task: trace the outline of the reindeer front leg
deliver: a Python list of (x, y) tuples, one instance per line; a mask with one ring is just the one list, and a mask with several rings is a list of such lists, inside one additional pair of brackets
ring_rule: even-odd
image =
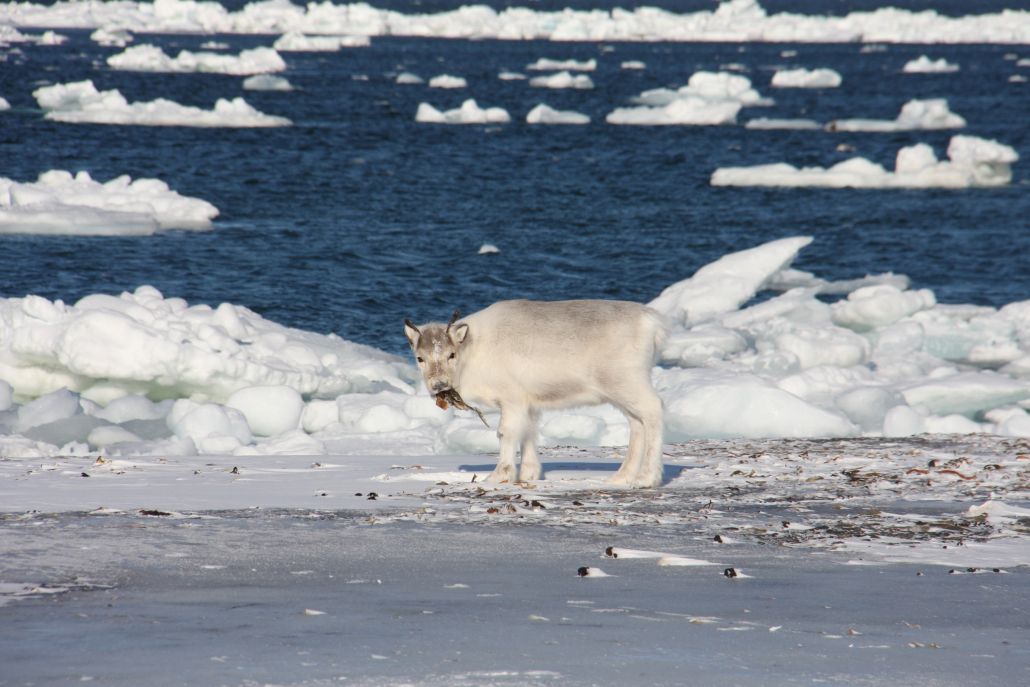
[(504, 482), (515, 482), (517, 474), (516, 469), (516, 457), (529, 417), (528, 408), (502, 404), (499, 425), (497, 434), (500, 441), (500, 447), (499, 460), (496, 468), (484, 481), (497, 483)]

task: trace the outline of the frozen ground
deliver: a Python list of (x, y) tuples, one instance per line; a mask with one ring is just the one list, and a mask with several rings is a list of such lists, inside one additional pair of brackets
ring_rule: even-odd
[(702, 441), (666, 446), (667, 484), (645, 492), (610, 488), (600, 481), (619, 464), (608, 449), (548, 449), (543, 456), (546, 478), (535, 484), (477, 486), (468, 480), (490, 469), (488, 456), (422, 457), (392, 467), (389, 458), (143, 458), (94, 466), (89, 458), (1, 462), (4, 516), (0, 523), (0, 613), (6, 637), (0, 645), (5, 684), (65, 684), (90, 679), (104, 684), (617, 685), (838, 683), (852, 685), (1015, 685), (1027, 679), (1028, 525), (1025, 496), (1029, 446), (1015, 439), (925, 437), (900, 440), (799, 441)]

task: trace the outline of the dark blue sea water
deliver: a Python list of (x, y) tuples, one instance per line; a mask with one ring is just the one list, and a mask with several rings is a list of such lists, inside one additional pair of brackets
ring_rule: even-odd
[[(908, 274), (916, 286), (933, 288), (941, 301), (997, 305), (1030, 297), (1030, 85), (1006, 81), (1018, 68), (1004, 54), (1030, 55), (1030, 46), (890, 46), (887, 52), (862, 54), (860, 45), (614, 44), (614, 53), (597, 44), (379, 38), (368, 49), (284, 54), (296, 93), (243, 92), (240, 77), (197, 74), (161, 75), (112, 72), (101, 61), (118, 50), (97, 47), (83, 31), (61, 31), (72, 38), (64, 47), (23, 46), (25, 61), (0, 63), (0, 92), (15, 108), (0, 115), (0, 175), (27, 182), (48, 169), (86, 170), (100, 182), (121, 174), (164, 179), (181, 194), (205, 198), (223, 211), (212, 233), (171, 232), (148, 238), (0, 237), (0, 297), (38, 294), (71, 302), (91, 292), (117, 293), (146, 283), (192, 302), (243, 304), (280, 323), (326, 333), (404, 353), (400, 321), (448, 317), (457, 306), (468, 313), (503, 298), (608, 298), (646, 301), (718, 256), (787, 235), (815, 236), (795, 265), (833, 279), (891, 270)], [(776, 107), (744, 109), (739, 117), (894, 118), (910, 98), (944, 97), (970, 124), (962, 133), (1000, 140), (1021, 152), (1012, 186), (1002, 189), (903, 191), (711, 188), (707, 181), (716, 167), (779, 162), (827, 166), (859, 154), (892, 168), (899, 147), (930, 142), (941, 157), (953, 131), (865, 134), (746, 130), (742, 127), (616, 127), (604, 123), (605, 114), (647, 88), (684, 85), (693, 71), (741, 62), (758, 91), (777, 100)], [(241, 95), (263, 112), (291, 117), (294, 127), (263, 130), (168, 128), (59, 124), (44, 120), (30, 92), (40, 84), (88, 79), (102, 89), (118, 88), (131, 102), (165, 98), (210, 109), (217, 98)], [(540, 57), (600, 59), (592, 91), (554, 91), (496, 79), (499, 70), (519, 70)], [(450, 109), (469, 97), (510, 111), (514, 123), (501, 126), (441, 126), (413, 122), (419, 101)], [(844, 76), (842, 88), (819, 91), (769, 88), (770, 66), (833, 67)], [(538, 102), (591, 115), (589, 126), (529, 126), (523, 117)], [(399, 69), (427, 78), (443, 73), (464, 76), (469, 88), (449, 91), (393, 83)], [(962, 71), (948, 75), (901, 75), (903, 62), (923, 54), (959, 63)], [(155, 43), (170, 53), (197, 48), (211, 36), (137, 36), (136, 44)], [(273, 42), (272, 36), (219, 36), (233, 51)], [(805, 10), (841, 13), (863, 3), (805, 3)], [(621, 60), (646, 61), (644, 71), (621, 70)], [(500, 247), (498, 255), (476, 255), (483, 242)], [(837, 152), (840, 142), (855, 146), (855, 153)]]

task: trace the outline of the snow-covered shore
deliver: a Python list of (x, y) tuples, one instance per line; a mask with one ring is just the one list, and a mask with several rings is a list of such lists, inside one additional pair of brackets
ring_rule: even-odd
[[(72, 305), (35, 296), (0, 300), (0, 456), (45, 458), (60, 455), (409, 455), (485, 453), (497, 450), (496, 413), (487, 413), (488, 427), (470, 412), (437, 409), (410, 361), (334, 337), (289, 329), (229, 302), (214, 308), (164, 296), (150, 286), (131, 293), (89, 296)], [(789, 266), (811, 238), (795, 236), (728, 255), (664, 290), (652, 303), (673, 325), (653, 378), (666, 406), (666, 440), (753, 438), (910, 436), (925, 433), (989, 433), (1018, 437), (1030, 435), (1030, 300), (1000, 308), (938, 303), (929, 289), (911, 290), (906, 276), (889, 274), (842, 282), (827, 281)], [(609, 406), (544, 414), (540, 432), (541, 445), (625, 446), (630, 431), (624, 417)], [(782, 294), (741, 310), (756, 293), (772, 289)]]
[(932, 11), (916, 12), (888, 7), (871, 12), (852, 12), (843, 17), (782, 13), (770, 15), (754, 0), (726, 0), (714, 10), (680, 14), (655, 8), (546, 12), (517, 6), (499, 12), (486, 6), (472, 5), (433, 14), (405, 14), (360, 3), (335, 5), (328, 3), (300, 6), (272, 0), (252, 3), (233, 13), (219, 3), (184, 0), (159, 0), (155, 3), (111, 0), (107, 2), (58, 2), (51, 6), (28, 3), (0, 4), (0, 23), (21, 27), (98, 29), (108, 27), (145, 33), (329, 34), (335, 36), (409, 36), (517, 40), (588, 41), (764, 41), (768, 42), (969, 43), (1030, 44), (1030, 12), (1018, 10), (953, 18)]

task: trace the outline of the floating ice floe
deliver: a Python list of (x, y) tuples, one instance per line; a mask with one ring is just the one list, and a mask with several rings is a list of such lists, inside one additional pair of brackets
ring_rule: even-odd
[(525, 80), (529, 77), (523, 74), (515, 72), (504, 71), (504, 72), (499, 73), (498, 78), (501, 80), (509, 81), (516, 80)]
[(742, 106), (769, 106), (775, 104), (772, 99), (764, 98), (753, 88), (750, 80), (746, 77), (726, 72), (709, 72), (701, 71), (693, 74), (688, 81), (688, 85), (675, 90), (663, 88), (646, 91), (633, 100), (638, 104), (657, 107), (663, 106), (681, 98), (694, 97), (710, 101), (728, 101), (738, 103)]
[(185, 197), (170, 189), (166, 183), (157, 179), (133, 179), (124, 175), (102, 184), (92, 180), (87, 172), (82, 171), (73, 177), (68, 171), (52, 170), (39, 175), (37, 182), (21, 183), (0, 176), (0, 234), (145, 235), (151, 235), (160, 230), (177, 229), (206, 230), (212, 227), (211, 221), (220, 213), (212, 204), (200, 199)]
[(540, 87), (556, 89), (563, 89), (567, 88), (580, 89), (591, 89), (595, 87), (590, 77), (584, 74), (574, 75), (567, 71), (562, 71), (549, 76), (541, 76), (530, 79), (529, 84), (532, 87)]
[(61, 45), (67, 41), (69, 37), (59, 34), (58, 34), (51, 30), (47, 30), (36, 41), (37, 45), (42, 46), (57, 46)]
[(223, 42), (217, 41), (206, 41), (199, 46), (203, 50), (225, 50), (229, 48), (229, 44)]
[(115, 26), (99, 28), (91, 33), (90, 39), (104, 47), (117, 47), (124, 48), (129, 43), (134, 42), (134, 37), (129, 30)]
[(541, 103), (536, 106), (527, 114), (526, 121), (530, 124), (590, 124), (590, 116), (573, 111), (559, 111), (549, 107), (545, 104)]
[(274, 42), (272, 47), (277, 51), (288, 52), (335, 52), (344, 47), (356, 48), (370, 46), (370, 39), (366, 36), (328, 36), (324, 35), (314, 36), (305, 35), (299, 31), (293, 30), (284, 34)]
[(176, 58), (171, 58), (158, 47), (147, 43), (129, 48), (122, 53), (109, 57), (106, 62), (114, 69), (125, 71), (169, 73), (214, 73), (241, 76), (281, 72), (286, 70), (286, 65), (276, 50), (264, 47), (243, 51), (237, 56), (208, 52), (195, 53), (183, 50)]
[(359, 3), (337, 5), (316, 3), (300, 6), (285, 2), (252, 3), (233, 13), (217, 3), (196, 3), (191, 0), (127, 3), (112, 0), (108, 2), (57, 2), (52, 5), (10, 2), (0, 7), (0, 23), (13, 26), (94, 29), (111, 23), (145, 33), (202, 33), (281, 34), (290, 31), (314, 34), (528, 40), (577, 41), (668, 41), (856, 43), (979, 43), (1024, 44), (1030, 42), (1030, 13), (1018, 10), (956, 17), (884, 7), (871, 12), (852, 12), (843, 17), (789, 13), (769, 14), (754, 0), (727, 0), (714, 9), (679, 14), (645, 5), (634, 9), (537, 11), (524, 7), (512, 7), (499, 11), (480, 5), (427, 14), (404, 14)]
[(573, 59), (567, 60), (556, 60), (545, 58), (539, 58), (536, 62), (526, 66), (527, 70), (540, 71), (595, 71), (597, 64), (596, 59), (591, 59), (587, 61), (578, 61)]
[(666, 105), (657, 107), (643, 106), (627, 108), (617, 108), (606, 116), (606, 121), (611, 124), (626, 125), (719, 125), (736, 123), (736, 116), (741, 108), (740, 102), (724, 100), (714, 101), (696, 97), (681, 97), (673, 100)]
[(810, 88), (835, 88), (841, 86), (842, 78), (839, 73), (832, 69), (822, 68), (811, 70), (800, 68), (791, 70), (777, 70), (771, 79), (771, 85), (775, 87)]
[(287, 118), (260, 113), (241, 98), (217, 100), (213, 110), (205, 110), (162, 99), (148, 102), (128, 103), (118, 90), (98, 92), (91, 80), (38, 88), (33, 94), (42, 109), (46, 110), (46, 118), (57, 122), (157, 126), (236, 127), (244, 128), (289, 126), (292, 122)]
[(826, 127), (828, 131), (845, 132), (893, 132), (923, 129), (928, 130), (962, 128), (968, 124), (964, 118), (950, 111), (947, 99), (931, 99), (923, 100), (913, 99), (904, 105), (898, 117), (894, 120), (848, 119), (832, 120)]
[(749, 120), (744, 127), (748, 129), (767, 130), (785, 129), (788, 130), (805, 130), (822, 129), (823, 127), (821, 123), (808, 119), (786, 119), (764, 118), (757, 118)]
[(265, 74), (259, 74), (244, 79), (242, 86), (244, 90), (261, 91), (291, 91), (295, 90), (287, 78)]
[(464, 88), (467, 86), (467, 81), (463, 78), (445, 74), (430, 78), (429, 86), (433, 88), (451, 89)]
[(404, 84), (413, 85), (424, 84), (425, 82), (422, 78), (410, 72), (401, 72), (396, 78), (396, 83), (404, 85)]
[(937, 60), (930, 60), (925, 54), (918, 58), (907, 62), (901, 70), (905, 73), (951, 73), (959, 71), (960, 65), (949, 63), (944, 57)]
[(474, 124), (497, 123), (510, 123), (510, 117), (507, 111), (502, 108), (494, 107), (483, 109), (479, 107), (474, 99), (466, 99), (460, 108), (449, 110), (442, 112), (436, 109), (427, 103), (420, 103), (415, 118), (416, 122), (451, 124)]
[(635, 70), (641, 70), (646, 68), (646, 64), (644, 62), (635, 60), (628, 61), (623, 61), (620, 65), (622, 69)]
[(853, 158), (828, 168), (810, 167), (799, 169), (786, 163), (718, 169), (711, 175), (712, 186), (764, 186), (854, 188), (960, 188), (1001, 186), (1011, 182), (1011, 164), (1020, 159), (1015, 150), (996, 141), (967, 136), (955, 136), (950, 141), (947, 153), (950, 161), (938, 161), (931, 146), (923, 144), (902, 148), (897, 154), (895, 172), (889, 172), (880, 165), (863, 158)]
[(4, 98), (0, 96), (0, 111), (3, 111), (11, 109), (10, 103)]

